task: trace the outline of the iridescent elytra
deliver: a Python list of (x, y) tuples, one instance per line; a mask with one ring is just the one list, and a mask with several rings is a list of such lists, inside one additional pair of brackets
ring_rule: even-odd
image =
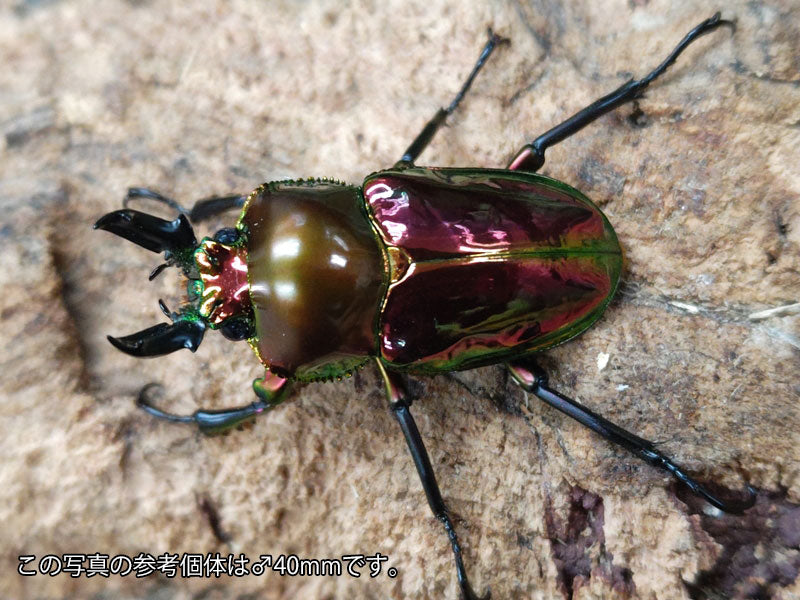
[[(524, 146), (504, 169), (419, 167), (414, 162), (457, 106), (494, 49), (505, 40), (492, 32), (471, 73), (449, 106), (438, 111), (391, 169), (373, 172), (359, 186), (316, 178), (268, 182), (251, 193), (201, 199), (190, 210), (147, 188), (130, 188), (124, 208), (102, 216), (94, 226), (115, 233), (155, 253), (165, 252), (166, 262), (153, 271), (151, 279), (171, 264), (182, 269), (187, 278), (188, 300), (176, 313), (159, 304), (173, 323), (157, 325), (123, 338), (108, 337), (114, 346), (133, 356), (160, 356), (182, 348), (197, 349), (207, 329), (218, 329), (230, 340), (246, 340), (266, 369), (264, 377), (252, 383), (258, 399), (246, 406), (176, 416), (152, 405), (144, 388), (137, 403), (150, 414), (170, 421), (195, 424), (206, 433), (219, 433), (272, 409), (285, 400), (294, 383), (340, 379), (371, 363), (382, 375), (390, 408), (403, 432), (433, 513), (445, 527), (455, 558), (458, 581), (464, 598), (477, 598), (464, 568), (458, 539), (410, 408), (414, 397), (405, 382), (406, 375), (427, 375), (501, 363), (524, 389), (608, 439), (670, 473), (721, 511), (741, 512), (753, 504), (753, 489), (745, 500), (722, 500), (647, 442), (552, 388), (534, 355), (579, 335), (599, 318), (615, 293), (623, 266), (622, 249), (605, 214), (576, 188), (536, 173), (544, 163), (545, 151), (610, 111), (637, 98), (697, 37), (730, 23), (717, 14), (692, 29), (661, 64), (644, 78), (627, 82)], [(191, 224), (231, 209), (242, 209), (237, 224), (198, 242)], [(173, 222), (128, 208), (128, 201), (141, 198), (160, 201), (179, 211)]]

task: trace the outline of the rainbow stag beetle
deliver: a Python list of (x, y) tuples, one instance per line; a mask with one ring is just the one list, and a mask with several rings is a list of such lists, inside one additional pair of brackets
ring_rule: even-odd
[[(478, 598), (467, 579), (458, 540), (410, 409), (413, 399), (403, 381), (406, 374), (431, 374), (503, 362), (522, 388), (651, 464), (664, 469), (722, 511), (739, 512), (754, 504), (754, 490), (742, 501), (720, 500), (647, 441), (621, 428), (551, 388), (532, 355), (577, 336), (597, 320), (615, 293), (623, 263), (617, 236), (604, 214), (579, 191), (561, 182), (534, 173), (543, 165), (545, 150), (573, 134), (602, 115), (638, 97), (692, 41), (722, 25), (734, 25), (717, 14), (692, 29), (662, 63), (643, 79), (629, 81), (523, 147), (506, 169), (421, 168), (414, 162), (458, 105), (501, 38), (492, 33), (470, 75), (450, 105), (436, 112), (394, 168), (370, 174), (360, 187), (324, 179), (270, 182), (249, 194), (201, 199), (190, 211), (148, 189), (132, 188), (127, 199), (146, 197), (179, 209), (179, 217), (172, 222), (126, 208), (105, 215), (94, 225), (167, 257), (165, 263), (152, 272), (151, 280), (167, 265), (178, 265), (188, 277), (188, 301), (176, 314), (159, 305), (172, 321), (109, 342), (132, 356), (160, 356), (185, 347), (195, 352), (207, 328), (220, 330), (230, 340), (247, 340), (267, 371), (253, 383), (258, 399), (248, 406), (178, 416), (157, 409), (140, 393), (139, 405), (157, 418), (198, 425), (206, 433), (222, 431), (273, 408), (284, 400), (292, 383), (339, 379), (373, 360), (383, 377), (390, 407), (401, 427), (433, 513), (444, 525), (454, 553), (458, 580), (465, 598)], [(237, 225), (197, 242), (189, 220), (197, 220), (235, 208), (243, 208)]]

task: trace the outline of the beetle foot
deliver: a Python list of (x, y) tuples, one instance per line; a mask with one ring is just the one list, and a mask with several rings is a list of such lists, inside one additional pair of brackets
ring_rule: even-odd
[(499, 45), (506, 45), (511, 43), (510, 38), (505, 37), (498, 34), (494, 32), (493, 28), (490, 25), (487, 29), (487, 33), (491, 44), (495, 47)]
[(722, 500), (715, 496), (710, 496), (706, 493), (700, 493), (704, 498), (721, 511), (731, 514), (741, 514), (755, 505), (757, 497), (757, 490), (752, 486), (748, 484), (744, 487), (748, 497), (742, 500)]
[(462, 595), (465, 600), (491, 600), (491, 591), (488, 586), (483, 596), (477, 595), (468, 584), (465, 588), (462, 584), (461, 592), (462, 590)]
[(731, 514), (740, 514), (752, 507), (755, 503), (757, 498), (757, 491), (753, 486), (746, 484), (745, 489), (747, 496), (742, 499), (723, 499), (713, 493), (706, 485), (699, 482), (687, 474), (677, 465), (669, 459), (653, 449), (651, 452), (658, 455), (658, 459), (654, 461), (645, 456), (642, 457), (648, 462), (669, 472), (696, 495), (704, 499), (713, 506), (721, 511)]

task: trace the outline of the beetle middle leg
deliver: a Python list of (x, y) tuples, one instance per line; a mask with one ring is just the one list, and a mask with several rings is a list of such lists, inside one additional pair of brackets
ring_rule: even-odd
[(626, 103), (638, 99), (647, 87), (664, 72), (693, 41), (723, 25), (735, 27), (734, 22), (722, 19), (718, 11), (714, 16), (700, 23), (687, 34), (662, 63), (641, 80), (631, 79), (609, 94), (597, 100), (568, 119), (544, 133), (521, 149), (507, 167), (510, 170), (520, 170), (534, 172), (541, 168), (545, 161), (544, 153), (546, 149), (566, 139), (600, 117)]
[(189, 210), (176, 201), (148, 188), (133, 187), (128, 189), (127, 194), (123, 201), (123, 205), (126, 209), (131, 200), (146, 199), (163, 203), (173, 209), (180, 214), (185, 214), (193, 223), (208, 219), (233, 209), (240, 210), (244, 205), (247, 198), (247, 194), (236, 194), (224, 196), (216, 196), (198, 200)]
[(611, 422), (564, 395), (549, 387), (547, 374), (533, 359), (508, 365), (509, 372), (518, 384), (524, 389), (534, 394), (546, 403), (591, 429), (609, 441), (625, 448), (646, 462), (670, 473), (697, 495), (702, 497), (715, 507), (725, 512), (737, 514), (751, 507), (755, 502), (755, 491), (751, 486), (747, 486), (748, 498), (740, 501), (723, 500), (716, 496), (706, 487), (687, 474), (681, 467), (657, 450), (653, 442), (643, 439)]
[(443, 525), (448, 536), (455, 559), (458, 582), (465, 600), (488, 600), (491, 596), (489, 589), (482, 597), (476, 594), (469, 582), (463, 562), (459, 541), (442, 496), (426, 449), (410, 410), (413, 399), (409, 395), (402, 378), (395, 373), (386, 370), (379, 359), (375, 360), (383, 377), (391, 410), (400, 425), (419, 476), (429, 505), (434, 515)]
[(447, 108), (440, 108), (434, 116), (425, 126), (406, 150), (400, 160), (395, 166), (400, 167), (412, 166), (417, 158), (424, 150), (431, 141), (439, 129), (445, 122), (447, 117), (454, 112), (470, 88), (475, 78), (498, 44), (509, 43), (509, 39), (496, 35), (490, 27), (488, 31), (489, 38), (471, 72), (455, 97)]

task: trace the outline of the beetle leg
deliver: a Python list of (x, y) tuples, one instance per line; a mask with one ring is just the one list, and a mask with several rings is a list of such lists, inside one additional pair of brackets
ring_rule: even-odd
[(667, 69), (690, 44), (698, 38), (724, 25), (735, 27), (734, 22), (722, 19), (718, 11), (714, 16), (702, 22), (689, 32), (662, 63), (645, 77), (639, 80), (630, 80), (609, 94), (597, 100), (568, 119), (540, 136), (520, 150), (507, 168), (511, 170), (521, 170), (534, 172), (541, 168), (545, 160), (544, 154), (546, 149), (566, 139), (601, 116), (628, 102), (635, 100), (640, 97), (646, 88)]
[(445, 123), (447, 117), (454, 112), (470, 88), (475, 78), (497, 45), (510, 41), (496, 34), (489, 27), (488, 32), (489, 38), (471, 72), (461, 88), (447, 108), (440, 108), (434, 116), (425, 126), (407, 149), (395, 167), (407, 167), (412, 166), (417, 157), (423, 152), (441, 126)]
[(180, 214), (188, 214), (188, 211), (176, 201), (148, 188), (136, 187), (130, 187), (123, 201), (123, 207), (128, 208), (131, 200), (140, 199), (146, 199), (156, 201), (165, 204)]
[(455, 560), (458, 580), (463, 597), (467, 600), (489, 600), (491, 596), (489, 589), (482, 597), (477, 595), (470, 585), (463, 562), (460, 545), (437, 482), (429, 457), (418, 429), (409, 409), (413, 399), (410, 397), (402, 377), (397, 374), (386, 370), (379, 359), (375, 359), (383, 377), (391, 410), (400, 425), (419, 476), (430, 507), (434, 515), (443, 525), (450, 541)]
[(149, 399), (150, 391), (156, 387), (161, 387), (156, 383), (151, 383), (143, 387), (137, 398), (137, 406), (156, 418), (179, 423), (196, 424), (201, 432), (208, 435), (216, 435), (224, 432), (256, 417), (275, 407), (285, 399), (291, 386), (287, 380), (268, 372), (263, 379), (256, 379), (253, 383), (253, 387), (259, 399), (246, 406), (210, 410), (200, 409), (189, 415), (178, 415), (164, 411), (154, 406)]
[(716, 496), (706, 487), (687, 474), (683, 469), (666, 456), (657, 451), (653, 442), (643, 439), (611, 422), (571, 399), (548, 387), (547, 373), (534, 361), (529, 359), (526, 363), (507, 364), (510, 373), (517, 383), (525, 390), (533, 393), (543, 401), (596, 432), (609, 441), (625, 448), (648, 463), (667, 471), (684, 484), (694, 493), (704, 498), (715, 507), (725, 512), (738, 514), (751, 507), (755, 502), (755, 489), (747, 485), (748, 498), (740, 501), (723, 500)]
[(180, 214), (185, 214), (193, 223), (205, 220), (233, 209), (242, 209), (248, 195), (237, 194), (226, 196), (216, 196), (199, 200), (189, 209), (185, 208), (176, 201), (147, 188), (133, 187), (128, 189), (127, 194), (123, 201), (123, 206), (127, 208), (131, 200), (142, 198), (159, 202), (165, 204)]
[(197, 200), (188, 214), (191, 221), (200, 221), (205, 220), (234, 209), (239, 210), (243, 208), (247, 198), (246, 194), (213, 197)]

